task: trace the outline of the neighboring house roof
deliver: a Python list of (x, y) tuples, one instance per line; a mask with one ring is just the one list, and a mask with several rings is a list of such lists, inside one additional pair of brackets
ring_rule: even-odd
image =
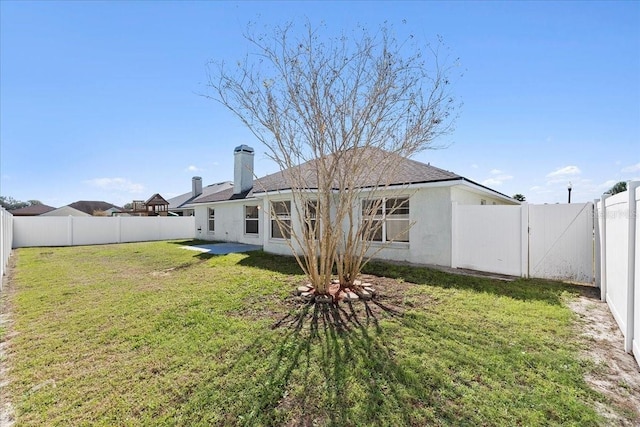
[(169, 205), (169, 202), (165, 199), (158, 193), (156, 193), (148, 199), (145, 203), (145, 205)]
[[(345, 151), (341, 156), (328, 156), (327, 161), (338, 161), (338, 173), (345, 173), (349, 170), (357, 170), (359, 174), (352, 179), (353, 187), (360, 188), (372, 187), (381, 185), (392, 186), (452, 181), (465, 181), (480, 187), (488, 191), (504, 197), (508, 196), (456, 174), (439, 168), (375, 148), (368, 148), (364, 156), (353, 157), (349, 155), (351, 150)], [(233, 188), (213, 194), (200, 196), (192, 201), (193, 204), (238, 200), (252, 197), (256, 194), (267, 192), (280, 191), (291, 189), (290, 180), (291, 175), (295, 177), (295, 182), (303, 182), (302, 189), (317, 189), (317, 177), (315, 171), (318, 160), (312, 160), (287, 170), (274, 173), (255, 180), (251, 190), (238, 194), (233, 194)], [(356, 159), (362, 159), (365, 163), (356, 168), (351, 164)]]
[(86, 216), (93, 216), (67, 205), (53, 210), (41, 215), (44, 216), (73, 216), (77, 217)]
[(67, 205), (73, 208), (90, 215), (97, 211), (106, 211), (113, 208), (119, 209), (117, 210), (122, 212), (122, 208), (106, 202), (102, 201), (78, 201)]
[(168, 199), (169, 205), (169, 210), (178, 210), (182, 208), (187, 204), (190, 203), (196, 199), (202, 197), (206, 197), (219, 192), (234, 188), (233, 187), (233, 182), (227, 181), (209, 185), (203, 188), (202, 194), (201, 194), (193, 198), (193, 194), (191, 191), (175, 197)]
[(17, 209), (11, 210), (9, 211), (12, 215), (17, 216), (37, 216), (54, 210), (57, 208), (42, 204), (38, 204), (36, 205), (32, 205), (25, 207)]

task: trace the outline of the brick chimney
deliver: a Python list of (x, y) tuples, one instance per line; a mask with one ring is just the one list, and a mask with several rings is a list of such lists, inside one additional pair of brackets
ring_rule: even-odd
[(250, 190), (253, 186), (253, 177), (254, 155), (254, 149), (244, 144), (234, 148), (234, 194), (238, 194)]
[(194, 198), (202, 194), (202, 178), (198, 176), (194, 176), (192, 179), (192, 198)]

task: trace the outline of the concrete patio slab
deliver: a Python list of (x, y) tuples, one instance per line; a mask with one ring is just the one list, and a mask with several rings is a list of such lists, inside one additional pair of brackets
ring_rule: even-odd
[(252, 251), (261, 250), (263, 246), (238, 243), (226, 242), (224, 243), (200, 244), (198, 245), (182, 246), (183, 249), (193, 250), (214, 255), (225, 255), (231, 253), (240, 253)]

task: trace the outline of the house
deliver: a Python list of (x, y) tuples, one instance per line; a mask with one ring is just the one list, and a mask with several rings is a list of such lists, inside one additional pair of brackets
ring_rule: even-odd
[(169, 202), (160, 195), (157, 192), (145, 201), (139, 200), (134, 200), (132, 203), (132, 209), (124, 213), (135, 216), (167, 216), (169, 211)]
[(42, 216), (61, 216), (88, 217), (93, 215), (86, 213), (67, 205), (53, 210), (46, 213), (42, 214)]
[[(451, 266), (452, 218), (452, 204), (495, 205), (518, 205), (519, 202), (499, 192), (456, 174), (433, 166), (401, 157), (399, 167), (389, 183), (395, 201), (401, 200), (405, 206), (397, 217), (384, 217), (383, 232), (372, 237), (374, 249), (378, 245), (377, 258), (423, 264)], [(271, 214), (270, 206), (274, 207), (274, 213), (289, 222), (290, 226), (299, 229), (303, 222), (294, 215), (295, 209), (291, 209), (292, 192), (285, 174), (294, 173), (307, 179), (305, 188), (309, 189), (312, 198), (314, 183), (314, 165), (311, 161), (298, 166), (294, 170), (275, 173), (253, 180), (253, 149), (244, 144), (234, 149), (234, 183), (233, 188), (198, 197), (185, 206), (194, 210), (196, 221), (196, 237), (200, 239), (229, 241), (260, 245), (268, 252), (286, 255), (292, 254), (290, 248)], [(370, 163), (372, 167), (357, 184), (359, 188), (365, 189), (362, 202), (367, 202), (366, 189), (372, 187), (386, 171), (380, 166), (393, 154), (372, 148)], [(408, 229), (402, 238), (387, 244), (384, 230), (403, 226)], [(362, 219), (363, 211), (355, 207), (357, 217)], [(386, 198), (381, 198), (382, 203), (387, 203)]]
[(9, 211), (12, 215), (17, 216), (36, 216), (44, 214), (51, 211), (55, 210), (56, 208), (47, 205), (41, 204), (36, 204)]
[(194, 176), (192, 179), (192, 191), (180, 195), (172, 198), (168, 199), (169, 205), (169, 212), (181, 216), (193, 216), (195, 211), (191, 208), (187, 208), (186, 206), (194, 201), (197, 197), (201, 196), (205, 197), (217, 192), (229, 189), (233, 187), (233, 182), (227, 181), (209, 185), (203, 188), (202, 183), (202, 178), (198, 176)]
[(78, 201), (67, 205), (67, 206), (91, 216), (112, 216), (114, 212), (121, 212), (122, 208), (119, 207), (107, 202), (101, 201)]

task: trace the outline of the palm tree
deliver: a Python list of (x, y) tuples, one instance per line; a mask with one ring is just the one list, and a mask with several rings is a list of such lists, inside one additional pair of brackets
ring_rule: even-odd
[(624, 181), (620, 181), (613, 186), (608, 190), (604, 193), (607, 194), (614, 195), (622, 192), (627, 191), (627, 183)]

